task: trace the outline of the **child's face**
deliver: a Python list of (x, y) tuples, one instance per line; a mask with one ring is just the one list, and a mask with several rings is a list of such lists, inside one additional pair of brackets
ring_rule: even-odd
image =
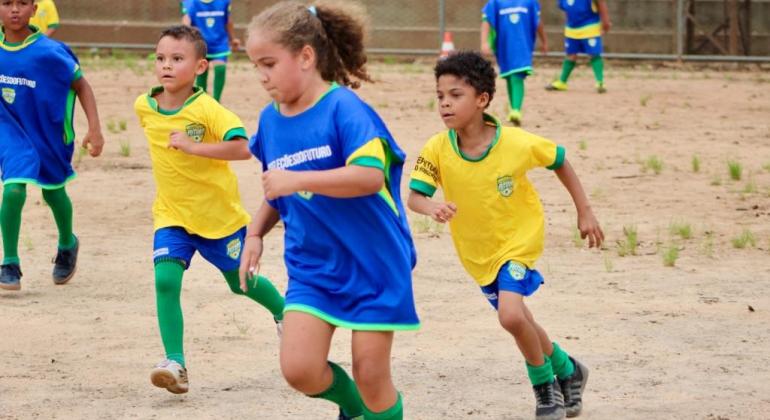
[(37, 7), (33, 0), (0, 0), (0, 19), (2, 22), (2, 26), (7, 30), (16, 32), (25, 29), (29, 24), (31, 17), (35, 14)]
[(158, 80), (165, 90), (169, 92), (176, 92), (185, 89), (191, 88), (194, 84), (196, 76), (203, 73), (208, 66), (208, 62), (204, 59), (198, 57), (193, 43), (184, 39), (177, 39), (167, 36), (160, 39), (156, 48), (155, 74)]
[(306, 47), (298, 53), (294, 53), (278, 43), (273, 41), (269, 33), (257, 30), (251, 33), (248, 39), (246, 47), (247, 53), (250, 59), (254, 64), (259, 74), (262, 86), (276, 103), (292, 103), (300, 97), (307, 83), (308, 77), (315, 68), (315, 58), (310, 47)]
[(454, 75), (446, 74), (439, 77), (437, 83), (437, 96), (439, 107), (439, 113), (447, 128), (454, 129), (460, 129), (465, 127), (471, 123), (476, 118), (480, 117), (489, 101), (489, 96), (487, 93), (477, 94), (475, 88), (468, 84), (465, 80)]

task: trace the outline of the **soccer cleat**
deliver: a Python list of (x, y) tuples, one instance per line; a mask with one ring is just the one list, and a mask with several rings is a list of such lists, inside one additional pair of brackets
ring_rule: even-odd
[(164, 388), (170, 392), (176, 394), (188, 393), (189, 386), (186, 368), (174, 360), (166, 359), (155, 366), (151, 373), (151, 381), (153, 385), (160, 388)]
[(75, 237), (75, 247), (66, 250), (58, 249), (57, 254), (54, 260), (53, 281), (56, 285), (62, 285), (67, 283), (75, 274), (79, 247), (79, 240)]
[(276, 325), (276, 329), (277, 333), (279, 339), (282, 338), (283, 330), (283, 320), (279, 320), (274, 318), (274, 321)]
[(564, 398), (564, 403), (566, 411), (566, 417), (575, 417), (579, 415), (582, 409), (582, 394), (587, 382), (589, 371), (586, 367), (572, 357), (568, 357), (575, 367), (573, 374), (569, 377), (563, 379), (559, 378), (559, 384), (562, 390)]
[(510, 111), (507, 117), (507, 120), (516, 126), (520, 126), (522, 121), (522, 114), (520, 110), (515, 110), (515, 109)]
[(596, 82), (596, 92), (601, 93), (607, 93), (607, 89), (608, 88), (604, 87), (604, 82)]
[(20, 278), (21, 280), (22, 274), (19, 264), (5, 264), (1, 266), (0, 275), (0, 288), (7, 290), (17, 291), (21, 289)]
[(560, 420), (565, 418), (564, 398), (560, 390), (558, 381), (554, 381), (535, 386), (533, 387), (536, 399), (536, 420)]
[(567, 84), (566, 82), (562, 82), (561, 80), (558, 80), (554, 81), (545, 87), (546, 90), (551, 91), (565, 91), (568, 89)]
[(352, 417), (345, 415), (342, 409), (340, 407), (339, 413), (338, 420), (363, 420), (365, 416), (361, 415)]

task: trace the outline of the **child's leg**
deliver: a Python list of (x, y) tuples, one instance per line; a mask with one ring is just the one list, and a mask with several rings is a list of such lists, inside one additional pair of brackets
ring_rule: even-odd
[(212, 62), (214, 73), (213, 92), (213, 96), (215, 100), (220, 101), (224, 87), (226, 79), (226, 75), (227, 67), (226, 63), (222, 61), (216, 61)]
[(576, 53), (571, 55), (567, 55), (563, 62), (562, 69), (559, 79), (562, 83), (566, 84), (572, 72), (576, 65), (577, 57)]
[(248, 287), (248, 291), (244, 293), (240, 287), (240, 282), (239, 271), (238, 269), (226, 272), (222, 272), (232, 292), (239, 295), (244, 295), (268, 309), (276, 320), (283, 320), (284, 299), (267, 277), (260, 276), (252, 277), (247, 283)]
[(3, 190), (2, 203), (0, 207), (0, 227), (2, 231), (3, 247), (3, 257), (2, 264), (19, 264), (18, 245), (21, 222), (21, 214), (26, 198), (26, 185), (17, 183), (4, 184)]
[(603, 85), (603, 69), (604, 71), (603, 60), (600, 55), (596, 55), (591, 57), (590, 61), (596, 81), (598, 85)]
[(526, 308), (521, 295), (512, 292), (501, 290), (499, 294), (498, 318), (503, 328), (513, 335), (519, 348), (527, 363), (528, 373), (533, 386), (553, 381), (554, 375), (550, 359), (545, 356), (538, 331), (535, 326), (527, 317), (525, 312)]
[(574, 371), (574, 365), (569, 359), (569, 355), (556, 343), (551, 341), (544, 329), (535, 321), (533, 316), (525, 304), (524, 309), (525, 315), (530, 322), (536, 329), (543, 352), (551, 361), (552, 369), (555, 375), (561, 378), (565, 378), (571, 376)]
[(180, 299), (184, 266), (182, 262), (170, 261), (162, 261), (155, 264), (155, 279), (157, 312), (160, 331), (167, 359), (174, 360), (184, 367), (185, 363), (183, 348), (184, 323)]
[(520, 73), (514, 73), (506, 77), (509, 97), (509, 103), (511, 110), (517, 111), (521, 111), (523, 103), (525, 91), (524, 84), (524, 79), (527, 75)]
[(352, 337), (353, 370), (355, 381), (359, 388), (364, 405), (364, 420), (401, 420), (403, 416), (403, 409), (401, 396), (396, 390), (392, 381), (390, 367), (393, 332), (354, 331)]
[(45, 201), (51, 209), (57, 226), (59, 235), (58, 242), (58, 248), (64, 250), (73, 248), (76, 244), (76, 239), (73, 233), (73, 210), (71, 201), (68, 196), (64, 187), (51, 190), (43, 189), (42, 194)]
[(202, 88), (204, 92), (207, 92), (207, 88), (209, 69), (207, 68), (204, 72), (196, 77), (195, 87), (196, 86)]
[(363, 414), (361, 398), (354, 382), (341, 367), (327, 360), (331, 340), (334, 330), (333, 326), (307, 313), (292, 311), (285, 314), (283, 335), (281, 340), (280, 363), (282, 372), (289, 385), (312, 398), (320, 398), (336, 403), (347, 417), (355, 417)]

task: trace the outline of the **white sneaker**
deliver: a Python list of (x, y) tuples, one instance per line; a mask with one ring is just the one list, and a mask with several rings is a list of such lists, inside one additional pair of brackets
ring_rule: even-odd
[(151, 380), (152, 384), (160, 388), (164, 388), (170, 392), (176, 394), (188, 393), (189, 386), (186, 368), (174, 360), (166, 359), (155, 366), (151, 373)]

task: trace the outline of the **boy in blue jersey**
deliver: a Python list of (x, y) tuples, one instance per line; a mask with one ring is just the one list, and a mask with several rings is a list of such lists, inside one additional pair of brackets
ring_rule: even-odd
[(540, 6), (537, 0), (489, 0), (482, 10), (481, 41), (481, 52), (488, 56), (494, 51), (500, 70), (500, 77), (506, 79), (510, 109), (507, 120), (518, 126), (522, 122), (522, 107), (524, 96), (524, 81), (528, 75), (532, 74), (532, 59), (536, 36), (540, 38), (543, 52), (547, 52), (547, 43), (542, 23), (540, 19)]
[(183, 23), (198, 28), (206, 42), (208, 50), (206, 58), (209, 62), (209, 68), (197, 78), (196, 85), (207, 91), (208, 75), (208, 70), (213, 68), (214, 74), (213, 98), (220, 102), (226, 79), (227, 61), (233, 50), (237, 51), (242, 43), (234, 34), (234, 24), (230, 18), (231, 0), (185, 0), (183, 4)]
[(79, 242), (72, 229), (72, 205), (64, 186), (76, 176), (70, 164), (74, 148), (74, 133), (72, 123), (75, 98), (79, 98), (88, 120), (89, 129), (81, 145), (89, 148), (91, 156), (98, 156), (101, 152), (104, 142), (101, 132), (95, 98), (91, 87), (82, 75), (77, 58), (66, 45), (46, 37), (36, 27), (28, 25), (37, 8), (33, 0), (2, 0), (0, 4), (0, 19), (3, 25), (0, 37), (0, 89), (2, 96), (0, 103), (0, 169), (2, 173), (3, 195), (0, 211), (0, 226), (3, 242), (3, 257), (0, 275), (0, 288), (8, 290), (20, 290), (21, 273), (18, 245), (22, 209), (26, 198), (26, 184), (41, 186), (44, 199), (51, 209), (59, 232), (58, 247), (53, 274), (54, 284), (66, 284), (75, 273)]
[(606, 0), (559, 0), (559, 7), (566, 13), (565, 38), (565, 48), (566, 56), (559, 79), (546, 86), (547, 91), (567, 91), (567, 81), (572, 71), (576, 65), (577, 55), (581, 53), (589, 55), (596, 82), (597, 93), (605, 93), (606, 89), (604, 85), (603, 72), (603, 60), (601, 56), (603, 50), (602, 35), (608, 33), (611, 26)]

